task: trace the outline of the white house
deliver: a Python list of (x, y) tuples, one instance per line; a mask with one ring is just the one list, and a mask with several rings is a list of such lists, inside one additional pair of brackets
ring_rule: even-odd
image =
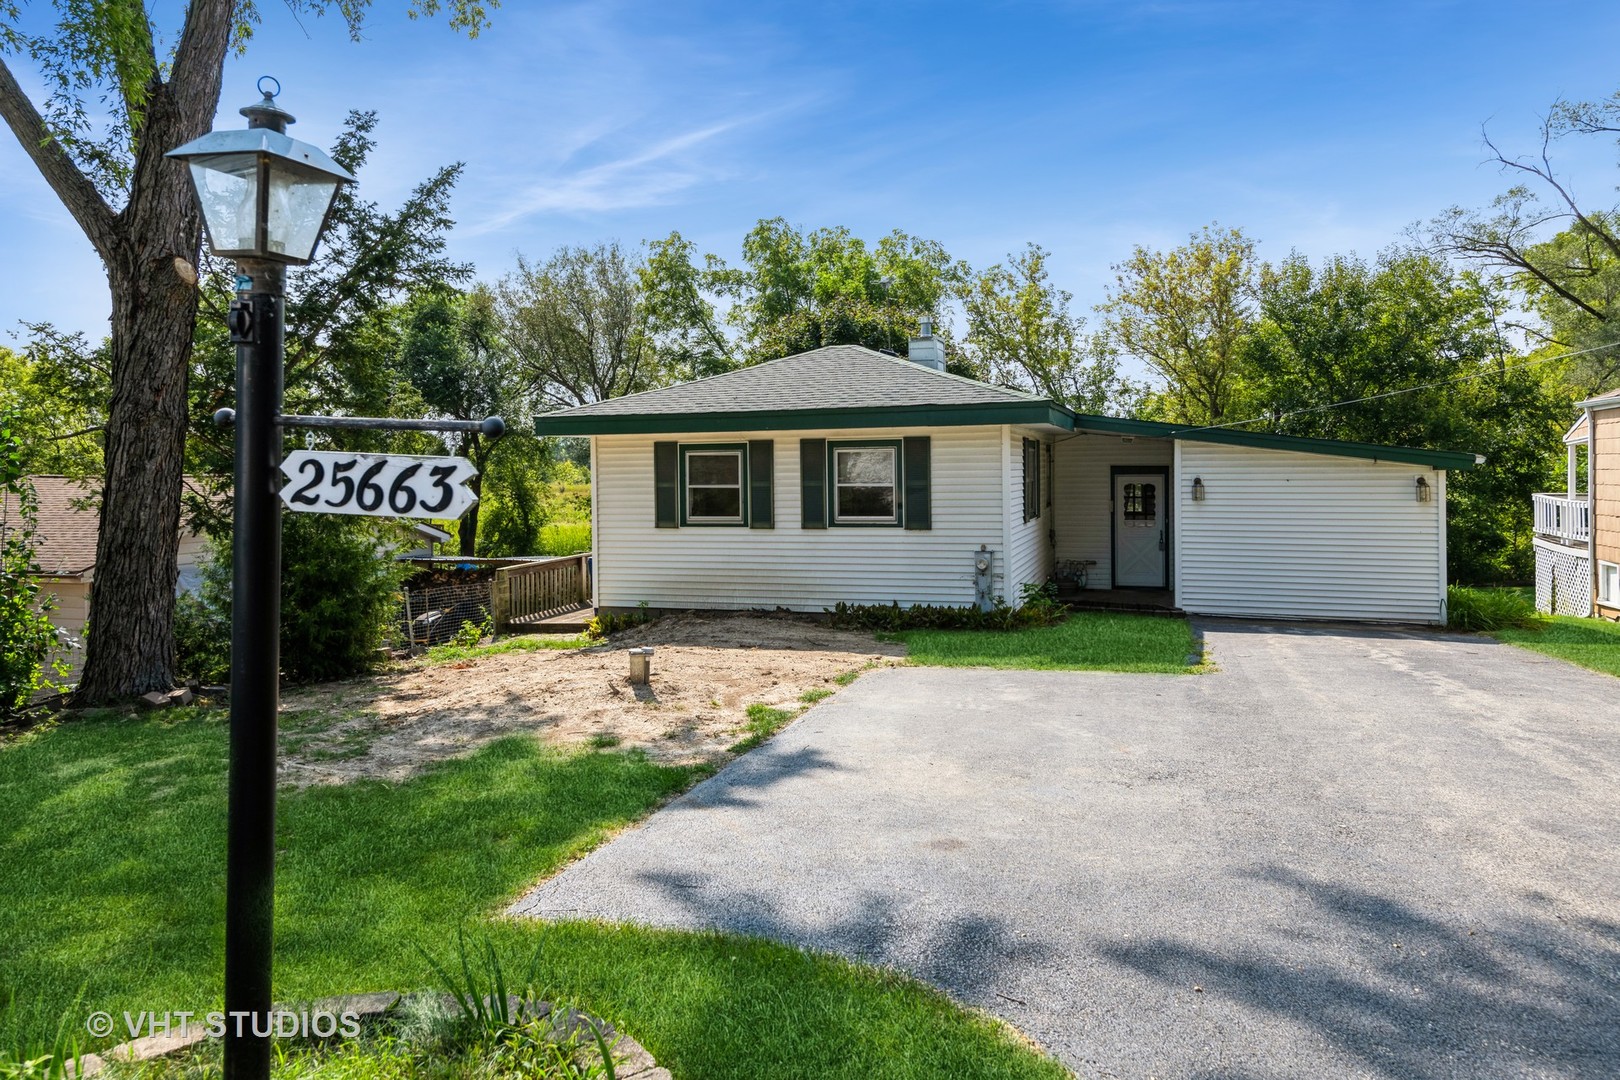
[(1083, 597), (1225, 615), (1444, 623), (1446, 470), (1472, 468), (1474, 454), (1389, 447), (1082, 415), (1046, 399), (947, 374), (941, 344), (924, 330), (903, 359), (856, 346), (830, 346), (705, 379), (546, 414), (535, 422), (540, 435), (589, 436), (591, 443), (595, 607), (602, 609), (786, 609), (818, 613), (838, 603), (967, 605), (999, 597), (1018, 604), (1024, 586), (1054, 580), (1089, 590)]

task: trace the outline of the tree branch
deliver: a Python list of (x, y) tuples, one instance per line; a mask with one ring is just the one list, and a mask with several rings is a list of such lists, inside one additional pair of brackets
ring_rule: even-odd
[(55, 137), (43, 118), (17, 82), (4, 59), (0, 59), (0, 113), (46, 181), (78, 224), (104, 261), (114, 263), (121, 238), (117, 217), (90, 179), (81, 171)]

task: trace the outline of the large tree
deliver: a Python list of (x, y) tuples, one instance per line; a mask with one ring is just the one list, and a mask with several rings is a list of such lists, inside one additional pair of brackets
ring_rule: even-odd
[(1244, 395), (1243, 356), (1253, 317), (1257, 269), (1253, 242), (1238, 230), (1209, 226), (1192, 235), (1187, 243), (1165, 253), (1138, 246), (1128, 260), (1115, 266), (1116, 282), (1101, 310), (1107, 314), (1109, 336), (1124, 353), (1140, 360), (1163, 381), (1156, 410), (1166, 421), (1212, 425), (1234, 419), (1233, 411)]
[[(95, 621), (79, 695), (87, 703), (169, 688), (173, 681), (172, 597), (179, 530), (187, 396), (186, 375), (198, 302), (199, 213), (185, 168), (163, 154), (209, 130), (218, 108), (226, 54), (247, 44), (259, 15), (251, 0), (190, 0), (177, 28), (156, 25), (153, 9), (137, 0), (56, 0), (54, 22), (43, 30), (25, 21), (13, 0), (0, 0), (0, 51), (33, 62), (48, 90), (42, 102), (30, 99), (5, 59), (0, 57), (0, 114), (104, 263), (111, 297), (110, 397), (105, 430), (105, 475), (93, 599)], [(453, 25), (474, 34), (484, 25), (487, 0), (412, 0), (413, 15), (447, 10)], [(290, 12), (337, 10), (358, 35), (367, 0), (285, 0)], [(172, 52), (159, 55), (162, 41), (174, 41)], [(96, 115), (103, 100), (110, 114)]]
[(1611, 136), (1620, 132), (1620, 96), (1619, 92), (1604, 102), (1557, 102), (1543, 126), (1541, 147), (1534, 156), (1509, 155), (1487, 139), (1487, 146), (1503, 172), (1515, 180), (1486, 210), (1453, 207), (1430, 223), (1429, 236), (1440, 251), (1505, 274), (1522, 293), (1534, 320), (1524, 328), (1550, 345), (1583, 354), (1570, 371), (1578, 392), (1587, 395), (1614, 388), (1620, 379), (1620, 207), (1583, 204), (1568, 181), (1556, 173), (1550, 149), (1557, 140), (1574, 136)]
[(642, 265), (615, 241), (586, 248), (563, 247), (543, 263), (533, 263), (519, 255), (517, 269), (502, 279), (494, 289), (494, 317), (498, 334), (544, 408), (562, 408), (611, 398), (657, 386), (667, 380), (659, 358), (642, 289)]
[(1086, 331), (1084, 318), (1069, 313), (1070, 293), (1051, 284), (1046, 267), (1047, 253), (1039, 244), (1030, 243), (1024, 252), (1010, 255), (1005, 264), (997, 264), (972, 278), (961, 294), (968, 328), (963, 342), (969, 364), (989, 381), (1037, 393), (1082, 411), (1100, 412), (1119, 401), (1124, 384), (1118, 375), (1116, 358), (1104, 338)]

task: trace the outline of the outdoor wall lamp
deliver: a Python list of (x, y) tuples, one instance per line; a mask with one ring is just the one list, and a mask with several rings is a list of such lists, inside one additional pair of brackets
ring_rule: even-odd
[(1430, 501), (1431, 497), (1431, 487), (1426, 478), (1422, 476), (1418, 476), (1415, 481), (1416, 501), (1420, 503), (1426, 503)]
[(1201, 477), (1194, 477), (1192, 484), (1192, 500), (1201, 502), (1205, 500), (1206, 494), (1206, 489)]
[(281, 85), (269, 76), (258, 80), (262, 100), (239, 111), (249, 120), (246, 130), (212, 131), (167, 154), (188, 164), (213, 254), (237, 260), (236, 296), (229, 306), (228, 328), (236, 350), (235, 409), (216, 412), (216, 423), (232, 426), (235, 445), (229, 764), (226, 867), (225, 1009), (239, 1022), (224, 1033), (225, 1080), (268, 1080), (270, 1072), (279, 652), (281, 529), (278, 464), (282, 452), (285, 267), (310, 261), (341, 186), (355, 179), (317, 147), (289, 138), (284, 131), (294, 118), (274, 103)]

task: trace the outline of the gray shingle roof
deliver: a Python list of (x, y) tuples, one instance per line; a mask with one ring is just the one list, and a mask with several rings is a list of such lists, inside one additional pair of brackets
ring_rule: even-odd
[(684, 414), (793, 411), (811, 409), (853, 409), (1029, 403), (1045, 400), (1022, 392), (984, 384), (854, 345), (828, 346), (710, 377), (545, 414), (546, 419), (595, 418)]

